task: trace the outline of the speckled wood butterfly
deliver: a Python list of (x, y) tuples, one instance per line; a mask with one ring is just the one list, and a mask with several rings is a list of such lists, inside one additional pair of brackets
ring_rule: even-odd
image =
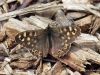
[(80, 32), (80, 28), (77, 26), (75, 26), (73, 22), (66, 18), (62, 11), (61, 11), (57, 13), (56, 18), (56, 25), (50, 24), (52, 25), (47, 25), (49, 26), (45, 29), (35, 30), (30, 30), (22, 32), (17, 35), (16, 35), (15, 39), (18, 44), (20, 44), (25, 47), (31, 49), (31, 53), (32, 51), (33, 55), (40, 56), (42, 55), (43, 57), (47, 57), (46, 56), (48, 53), (49, 51), (53, 56), (58, 57), (60, 57), (65, 55), (68, 51), (70, 47), (70, 44), (74, 41), (77, 36), (79, 36)]

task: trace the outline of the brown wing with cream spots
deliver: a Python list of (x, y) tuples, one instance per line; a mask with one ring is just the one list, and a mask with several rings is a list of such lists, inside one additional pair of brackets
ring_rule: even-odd
[(57, 24), (55, 28), (55, 25), (54, 28), (52, 24), (50, 27), (51, 27), (51, 38), (50, 39), (52, 44), (50, 45), (52, 45), (51, 52), (53, 56), (60, 57), (65, 55), (68, 51), (70, 47), (70, 45), (76, 38), (76, 37), (80, 35), (80, 28), (78, 26), (74, 25), (74, 24), (73, 20), (69, 17), (66, 17), (63, 11), (59, 10), (56, 15), (56, 20)]
[(50, 38), (52, 45), (51, 51), (52, 55), (57, 56), (55, 57), (59, 57), (63, 56), (69, 51), (70, 45), (76, 38), (76, 37), (80, 35), (80, 28), (76, 26), (65, 26), (67, 27), (62, 27), (52, 28), (51, 31), (51, 38)]
[(22, 32), (15, 36), (17, 37), (15, 37), (16, 43), (20, 44), (24, 47), (25, 47), (31, 50), (33, 54), (33, 55), (37, 55), (38, 57), (39, 54), (43, 54), (43, 57), (47, 57), (46, 56), (48, 52), (49, 47), (48, 34), (46, 30), (30, 30)]

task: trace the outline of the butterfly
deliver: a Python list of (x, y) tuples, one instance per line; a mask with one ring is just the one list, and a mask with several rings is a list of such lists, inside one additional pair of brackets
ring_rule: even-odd
[(46, 57), (48, 53), (52, 54), (55, 57), (61, 57), (65, 55), (69, 50), (71, 44), (76, 38), (76, 37), (80, 35), (80, 28), (78, 26), (74, 25), (74, 23), (72, 21), (68, 22), (70, 20), (66, 18), (62, 11), (61, 11), (56, 15), (57, 17), (55, 26), (54, 24), (50, 24), (46, 27), (48, 28), (36, 30), (30, 30), (22, 32), (17, 34), (15, 38), (16, 43), (17, 43), (23, 46), (24, 47), (29, 48), (33, 55), (34, 55), (38, 57), (43, 56), (41, 57)]

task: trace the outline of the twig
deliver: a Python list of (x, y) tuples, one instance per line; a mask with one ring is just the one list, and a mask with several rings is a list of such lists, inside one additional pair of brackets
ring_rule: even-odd
[(8, 19), (11, 17), (14, 17), (18, 15), (23, 15), (28, 13), (32, 13), (35, 12), (33, 13), (38, 12), (49, 9), (59, 8), (59, 9), (64, 7), (61, 5), (57, 5), (57, 3), (55, 2), (50, 2), (52, 3), (42, 4), (38, 4), (30, 6), (29, 7), (18, 10), (12, 12), (6, 13), (0, 16), (0, 21)]

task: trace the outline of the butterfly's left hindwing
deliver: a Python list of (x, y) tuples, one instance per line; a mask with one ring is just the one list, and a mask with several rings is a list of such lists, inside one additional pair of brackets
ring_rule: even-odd
[(47, 57), (46, 56), (48, 53), (49, 45), (48, 36), (46, 30), (30, 30), (22, 32), (17, 35), (16, 35), (15, 39), (17, 44), (21, 44), (22, 46), (27, 48), (30, 49), (33, 54), (33, 55), (37, 55), (37, 57), (40, 53), (41, 55), (42, 53), (43, 57)]

